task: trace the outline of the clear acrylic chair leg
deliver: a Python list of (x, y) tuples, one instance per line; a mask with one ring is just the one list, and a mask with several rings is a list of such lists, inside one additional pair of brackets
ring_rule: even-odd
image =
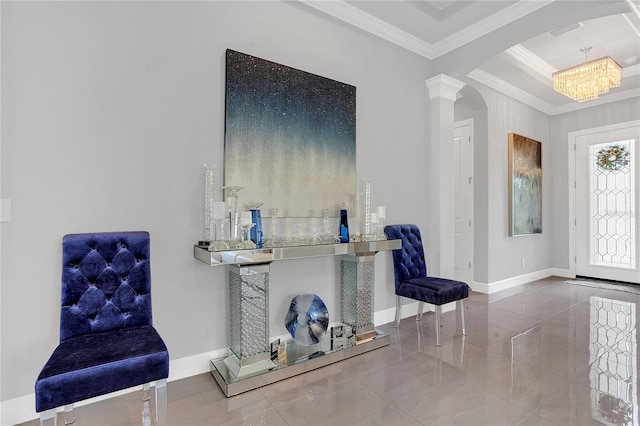
[(40, 412), (39, 416), (40, 418), (40, 425), (43, 426), (56, 426), (57, 424), (57, 411), (56, 407), (51, 409)]
[(466, 328), (465, 309), (464, 299), (460, 299), (458, 302), (460, 307), (462, 326), (462, 334), (466, 336), (467, 335)]
[(148, 401), (150, 401), (150, 383), (146, 383), (143, 385), (142, 394), (142, 400), (143, 402)]
[(402, 301), (400, 296), (396, 295), (396, 310), (395, 314), (394, 327), (397, 328), (399, 327), (401, 314)]
[(424, 308), (424, 302), (420, 301), (418, 301), (418, 308), (417, 312), (416, 321), (421, 321), (422, 319), (423, 312)]
[(437, 346), (441, 346), (440, 339), (440, 320), (441, 314), (442, 308), (441, 310), (441, 305), (436, 305), (435, 308), (436, 317), (435, 315), (436, 325), (435, 324), (436, 329), (436, 344)]
[(156, 425), (167, 425), (167, 379), (163, 379), (155, 382), (156, 415), (155, 417)]
[(66, 404), (64, 410), (64, 424), (67, 425), (75, 423), (74, 406), (74, 404)]
[(143, 392), (141, 400), (142, 400), (142, 426), (152, 426), (151, 402), (149, 395), (149, 385), (147, 383), (143, 387)]

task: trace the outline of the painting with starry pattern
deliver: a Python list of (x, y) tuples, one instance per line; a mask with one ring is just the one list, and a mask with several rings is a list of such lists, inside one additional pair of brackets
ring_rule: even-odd
[(320, 216), (321, 209), (328, 209), (334, 217), (341, 202), (351, 203), (356, 194), (356, 87), (232, 50), (226, 50), (225, 144), (224, 149), (224, 185), (245, 187), (238, 193), (240, 204), (248, 202), (264, 202), (260, 210), (264, 212), (277, 207), (279, 216), (288, 208), (293, 217), (306, 217), (313, 211), (314, 216)]

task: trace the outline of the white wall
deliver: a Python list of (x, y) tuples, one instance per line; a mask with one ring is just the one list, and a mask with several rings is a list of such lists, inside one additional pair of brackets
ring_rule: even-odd
[[(357, 86), (357, 175), (372, 179), (374, 204), (387, 205), (388, 222), (424, 223), (426, 172), (424, 168), (428, 125), (425, 60), (357, 30), (353, 30), (299, 3), (253, 2), (2, 2), (2, 118), (1, 197), (12, 200), (12, 221), (1, 225), (1, 401), (32, 394), (35, 378), (58, 341), (61, 249), (61, 237), (66, 233), (147, 229), (151, 234), (154, 323), (167, 343), (172, 360), (228, 347), (226, 269), (211, 268), (193, 259), (192, 244), (201, 236), (202, 162), (222, 164), (224, 117), (224, 50), (230, 48)], [(275, 264), (271, 275), (272, 334), (284, 333), (282, 309), (294, 294), (315, 290), (336, 313), (337, 263), (333, 257)], [(376, 310), (394, 307), (389, 253), (380, 253), (376, 268)], [(222, 167), (218, 168), (217, 186), (222, 184)]]

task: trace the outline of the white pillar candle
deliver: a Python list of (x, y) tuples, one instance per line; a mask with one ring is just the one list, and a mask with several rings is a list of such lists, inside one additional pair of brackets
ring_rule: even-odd
[(248, 225), (252, 223), (251, 211), (243, 211), (241, 212), (240, 223), (242, 225)]
[(378, 206), (377, 209), (377, 216), (380, 220), (384, 220), (386, 216), (385, 215), (386, 211), (385, 206)]
[(225, 202), (213, 202), (213, 216), (211, 216), (215, 219), (221, 219), (226, 217), (226, 215)]
[(378, 223), (378, 214), (373, 212), (371, 213), (370, 214), (370, 219), (371, 223)]

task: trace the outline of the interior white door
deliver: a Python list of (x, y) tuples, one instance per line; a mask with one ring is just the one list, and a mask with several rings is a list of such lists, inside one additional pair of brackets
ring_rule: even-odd
[(639, 203), (640, 174), (637, 169), (640, 147), (640, 125), (630, 125), (626, 127), (580, 135), (575, 138), (575, 167), (576, 179), (575, 183), (576, 241), (576, 275), (635, 283), (640, 283), (640, 268), (638, 257), (640, 224), (637, 215)]
[(473, 142), (470, 122), (460, 122), (454, 128), (454, 227), (454, 279), (470, 284), (473, 280)]

